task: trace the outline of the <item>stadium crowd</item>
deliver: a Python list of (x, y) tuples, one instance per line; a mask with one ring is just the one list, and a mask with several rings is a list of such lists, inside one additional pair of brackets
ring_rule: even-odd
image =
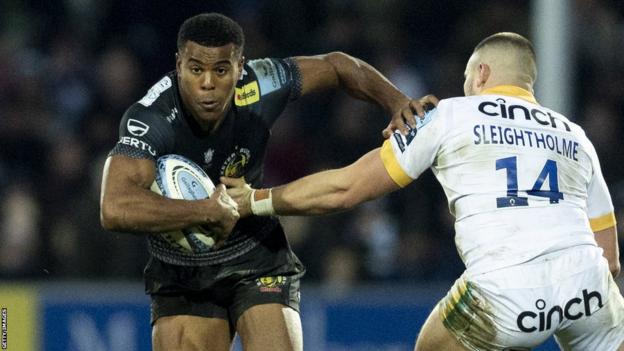
[[(26, 1), (8, 0), (0, 2), (0, 245), (0, 279), (119, 279), (138, 280), (148, 255), (143, 236), (105, 232), (99, 224), (99, 191), (103, 162), (118, 137), (118, 123), (124, 111), (167, 71), (174, 69), (175, 35), (182, 20), (196, 13), (218, 11), (240, 22), (247, 36), (246, 58), (281, 57), (343, 51), (361, 58), (375, 66), (405, 92), (415, 98), (431, 92), (441, 98), (462, 95), (463, 67), (474, 45), (485, 36), (500, 31), (514, 31), (531, 37), (529, 1), (420, 0), (417, 7), (409, 0), (329, 0), (325, 1), (261, 0), (189, 2), (172, 8), (171, 2), (139, 0), (117, 1)], [(292, 245), (309, 271), (304, 281), (343, 287), (365, 282), (447, 282), (457, 278), (463, 269), (453, 244), (453, 227), (446, 200), (430, 172), (403, 191), (336, 216), (282, 219)], [(619, 147), (624, 121), (620, 120), (624, 105), (624, 60), (618, 49), (624, 45), (624, 2), (575, 0), (573, 5), (574, 23), (574, 106), (570, 118), (583, 126), (596, 147), (615, 203), (620, 232), (624, 232), (624, 156)], [(346, 165), (382, 142), (381, 132), (390, 118), (379, 109), (341, 94), (328, 93), (292, 103), (275, 126), (266, 161), (265, 184), (280, 184), (318, 170)]]

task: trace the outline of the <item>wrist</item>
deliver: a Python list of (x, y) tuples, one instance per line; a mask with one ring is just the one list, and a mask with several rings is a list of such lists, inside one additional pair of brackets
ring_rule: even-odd
[(257, 189), (253, 190), (250, 196), (250, 204), (251, 210), (254, 215), (261, 216), (271, 216), (276, 214), (273, 207), (272, 196), (272, 187), (267, 189)]
[(406, 105), (407, 107), (410, 101), (410, 98), (400, 92), (397, 92), (397, 94), (394, 98), (390, 99), (390, 101), (386, 108), (391, 114), (394, 114), (400, 112)]

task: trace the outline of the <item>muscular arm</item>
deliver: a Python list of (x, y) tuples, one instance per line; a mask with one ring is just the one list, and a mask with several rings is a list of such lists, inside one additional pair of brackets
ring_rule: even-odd
[(102, 184), (100, 213), (102, 226), (108, 230), (135, 232), (160, 232), (180, 229), (191, 226), (205, 224), (215, 230), (231, 231), (238, 217), (238, 212), (234, 215), (223, 202), (220, 195), (224, 190), (217, 190), (210, 199), (193, 201), (168, 199), (148, 190), (155, 178), (155, 162), (145, 159), (136, 159), (119, 155), (108, 157), (105, 165)]
[(617, 230), (616, 226), (612, 226), (612, 227), (602, 230), (594, 232), (595, 238), (599, 247), (603, 248), (603, 256), (608, 260), (609, 264), (609, 268), (614, 278), (618, 276), (620, 272), (619, 251), (617, 236)]
[(340, 88), (355, 98), (378, 104), (390, 112), (396, 112), (392, 110), (397, 106), (406, 105), (410, 99), (373, 67), (361, 60), (341, 52), (333, 52), (328, 54), (306, 57), (295, 57), (302, 76), (302, 94), (330, 88)]
[[(364, 202), (380, 197), (399, 188), (387, 172), (382, 162), (379, 149), (375, 149), (364, 156), (354, 163), (344, 168), (320, 172), (302, 178), (285, 185), (271, 189), (272, 197), (272, 205), (277, 215), (318, 215), (346, 210)], [(228, 192), (239, 205), (241, 216), (249, 215), (251, 211), (250, 197), (253, 189), (246, 185), (242, 179), (225, 178), (221, 177), (221, 182), (229, 187)], [(255, 191), (261, 197), (268, 197), (268, 188)]]
[(340, 88), (353, 97), (369, 102), (378, 104), (393, 116), (391, 123), (384, 134), (387, 138), (391, 130), (398, 129), (407, 133), (403, 120), (414, 128), (415, 124), (414, 112), (420, 116), (424, 115), (423, 104), (428, 103), (437, 105), (438, 100), (433, 96), (429, 95), (418, 101), (412, 100), (404, 94), (375, 68), (363, 61), (341, 52), (334, 52), (322, 55), (305, 57), (295, 57), (302, 77), (302, 95), (330, 88)]

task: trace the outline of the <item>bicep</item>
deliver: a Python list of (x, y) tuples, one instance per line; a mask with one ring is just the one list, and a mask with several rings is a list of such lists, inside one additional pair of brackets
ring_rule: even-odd
[(103, 172), (102, 185), (102, 203), (107, 199), (109, 195), (126, 193), (134, 187), (149, 189), (155, 178), (155, 162), (150, 159), (138, 159), (120, 155), (115, 155), (109, 157), (106, 161)]
[(339, 83), (337, 74), (334, 65), (332, 65), (327, 56), (332, 54), (325, 54), (327, 55), (303, 56), (295, 57), (294, 59), (299, 68), (302, 79), (302, 87), (301, 94), (304, 95), (308, 93), (313, 92), (329, 87), (337, 87)]

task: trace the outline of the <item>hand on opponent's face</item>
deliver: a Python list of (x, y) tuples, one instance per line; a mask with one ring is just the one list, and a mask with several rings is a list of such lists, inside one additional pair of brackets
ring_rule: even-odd
[(424, 117), (425, 112), (435, 107), (439, 102), (438, 98), (433, 95), (427, 95), (417, 100), (413, 99), (404, 101), (401, 105), (397, 106), (390, 122), (386, 128), (382, 132), (383, 137), (387, 139), (391, 136), (394, 131), (399, 130), (403, 135), (407, 135), (409, 131), (407, 127), (416, 128), (416, 116)]

